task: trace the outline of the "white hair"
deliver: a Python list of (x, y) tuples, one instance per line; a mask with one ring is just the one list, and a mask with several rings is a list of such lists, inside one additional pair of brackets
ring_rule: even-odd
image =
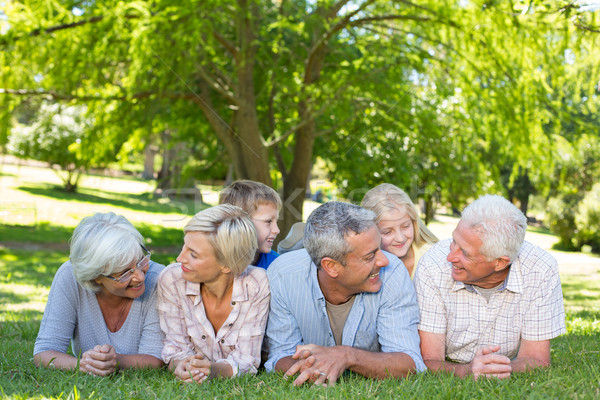
[(465, 224), (479, 233), (482, 244), (479, 252), (490, 260), (505, 256), (509, 257), (511, 263), (516, 258), (523, 244), (527, 226), (527, 220), (524, 214), (514, 205), (503, 197), (496, 195), (484, 195), (465, 208), (461, 216), (461, 222)]
[(81, 285), (92, 292), (97, 292), (100, 288), (95, 279), (102, 275), (109, 275), (122, 270), (143, 255), (142, 247), (144, 240), (142, 236), (126, 218), (111, 212), (106, 213), (97, 213), (92, 216), (85, 217), (76, 227), (70, 240), (70, 260), (72, 264), (74, 276)]
[(353, 250), (346, 239), (350, 233), (359, 234), (375, 226), (375, 213), (359, 206), (348, 203), (333, 201), (324, 204), (315, 209), (307, 219), (304, 234), (304, 245), (315, 265), (320, 268), (321, 260), (325, 257), (329, 257), (345, 265), (347, 255)]

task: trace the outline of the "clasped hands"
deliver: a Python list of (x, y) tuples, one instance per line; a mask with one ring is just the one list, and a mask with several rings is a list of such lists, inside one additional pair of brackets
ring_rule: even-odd
[(206, 359), (200, 354), (195, 354), (197, 355), (190, 356), (177, 362), (174, 372), (175, 376), (185, 383), (202, 383), (210, 376), (211, 368), (211, 361)]
[(102, 345), (96, 345), (94, 348), (87, 351), (83, 354), (79, 362), (79, 371), (85, 373), (97, 376), (106, 376), (115, 372), (118, 364), (116, 352), (112, 345), (107, 344)]
[(299, 372), (300, 373), (293, 383), (295, 385), (301, 385), (307, 381), (313, 382), (316, 385), (323, 386), (334, 385), (346, 368), (345, 355), (344, 348), (340, 346), (330, 347), (320, 346), (312, 344), (306, 345), (298, 345), (292, 359), (297, 360), (284, 374), (285, 379)]
[(492, 377), (503, 379), (510, 378), (512, 370), (511, 361), (508, 357), (495, 353), (500, 350), (500, 345), (493, 345), (484, 347), (478, 350), (473, 360), (471, 361), (470, 366), (473, 377), (476, 379), (481, 376), (489, 378)]

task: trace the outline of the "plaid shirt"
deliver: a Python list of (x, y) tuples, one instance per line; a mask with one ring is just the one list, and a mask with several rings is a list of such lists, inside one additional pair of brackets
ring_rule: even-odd
[(160, 319), (160, 325), (166, 336), (162, 353), (163, 360), (168, 363), (172, 360), (182, 359), (195, 354), (201, 354), (210, 361), (231, 364), (234, 376), (256, 372), (261, 360), (261, 350), (269, 308), (270, 295), (269, 286), (265, 270), (250, 266), (241, 274), (234, 278), (231, 304), (233, 309), (228, 317), (216, 334), (210, 321), (207, 319), (200, 291), (200, 283), (189, 282), (182, 278), (182, 272), (179, 262), (168, 266), (159, 278), (158, 291), (158, 308)]
[(470, 362), (479, 348), (489, 345), (501, 345), (499, 353), (512, 358), (516, 357), (521, 339), (532, 341), (548, 340), (566, 332), (563, 300), (557, 262), (549, 253), (525, 241), (519, 254), (510, 267), (508, 276), (502, 285), (491, 296), (488, 303), (477, 291), (478, 287), (453, 280), (451, 273), (451, 264), (446, 260), (451, 240), (444, 240), (436, 245), (421, 258), (416, 275), (415, 283), (421, 318), (418, 329), (427, 332), (446, 335), (445, 344), (447, 359), (455, 362), (466, 363)]

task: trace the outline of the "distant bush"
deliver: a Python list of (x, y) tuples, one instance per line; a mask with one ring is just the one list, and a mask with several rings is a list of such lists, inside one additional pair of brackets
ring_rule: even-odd
[(19, 125), (11, 130), (8, 147), (10, 152), (20, 158), (30, 158), (46, 162), (54, 169), (58, 171), (67, 192), (76, 191), (78, 182), (82, 173), (91, 165), (91, 159), (94, 155), (94, 149), (84, 152), (83, 145), (86, 141), (86, 134), (90, 129), (91, 123), (84, 115), (85, 111), (82, 107), (64, 106), (57, 104), (47, 105), (43, 104), (32, 124), (27, 126)]
[(574, 220), (576, 228), (575, 241), (577, 248), (581, 248), (584, 244), (591, 246), (593, 252), (600, 253), (600, 183), (596, 183), (593, 187), (591, 191), (587, 192), (584, 198), (579, 204)]
[(558, 247), (565, 250), (572, 250), (577, 249), (573, 239), (574, 239), (577, 229), (575, 222), (575, 217), (577, 210), (578, 204), (581, 200), (582, 195), (575, 193), (571, 193), (550, 199), (547, 204), (546, 217), (546, 221), (551, 232), (559, 237)]

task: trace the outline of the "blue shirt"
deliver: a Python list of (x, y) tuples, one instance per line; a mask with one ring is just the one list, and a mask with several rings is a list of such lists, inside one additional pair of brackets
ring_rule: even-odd
[(260, 253), (257, 262), (256, 266), (262, 268), (266, 270), (273, 261), (278, 257), (279, 257), (279, 254), (272, 250), (270, 253)]
[[(318, 282), (316, 268), (305, 249), (282, 254), (267, 271), (271, 289), (271, 305), (266, 333), (270, 352), (265, 367), (268, 371), (274, 370), (276, 364), (281, 358), (293, 355), (298, 344), (314, 344), (324, 346), (336, 346), (327, 314), (325, 299)], [(388, 266), (381, 269), (380, 276), (382, 287), (377, 293), (358, 293), (344, 325), (342, 344), (373, 352), (401, 352), (411, 356), (418, 372), (425, 370), (419, 347), (420, 342), (417, 327), (419, 320), (419, 312), (414, 287), (406, 269), (401, 261), (390, 253), (384, 252), (389, 262)]]

